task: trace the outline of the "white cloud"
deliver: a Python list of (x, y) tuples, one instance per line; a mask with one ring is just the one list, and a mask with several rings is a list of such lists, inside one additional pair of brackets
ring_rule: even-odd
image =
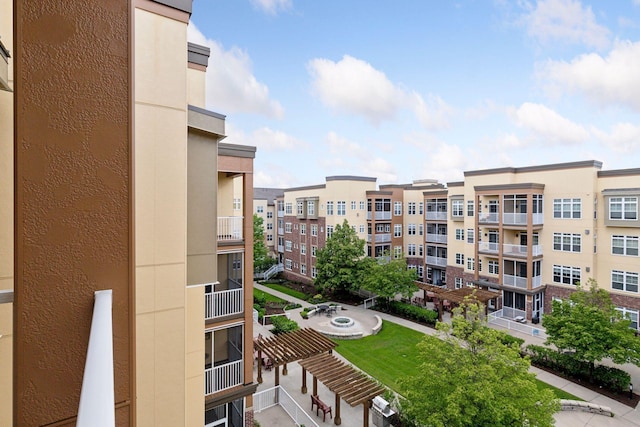
[(220, 43), (206, 38), (194, 24), (190, 23), (188, 27), (188, 40), (195, 43), (209, 47), (211, 51), (206, 76), (206, 103), (208, 107), (225, 114), (230, 113), (251, 113), (279, 119), (283, 117), (284, 111), (279, 102), (270, 99), (268, 86), (259, 82), (252, 73), (252, 65), (248, 54), (237, 47), (226, 50)]
[(640, 56), (640, 42), (618, 42), (605, 58), (595, 53), (580, 55), (569, 63), (564, 61), (550, 61), (539, 67), (539, 77), (547, 80), (547, 89), (552, 93), (558, 92), (581, 93), (601, 105), (614, 104), (623, 104), (640, 112)]
[(256, 8), (270, 15), (276, 15), (282, 11), (287, 11), (291, 9), (293, 5), (292, 0), (251, 0), (251, 4)]
[(609, 43), (610, 31), (596, 22), (595, 16), (590, 6), (584, 7), (579, 0), (541, 0), (524, 18), (527, 26), (528, 34), (544, 44), (559, 42), (571, 44), (581, 44), (596, 48), (605, 48)]
[(440, 97), (431, 95), (425, 101), (422, 96), (414, 92), (410, 93), (388, 79), (386, 75), (365, 61), (346, 55), (340, 61), (336, 62), (327, 59), (317, 58), (308, 62), (308, 69), (312, 79), (311, 83), (313, 91), (325, 105), (336, 111), (364, 116), (376, 125), (385, 120), (392, 120), (401, 109), (408, 109), (414, 112), (416, 116), (423, 126), (429, 129), (438, 129), (448, 126), (447, 119), (452, 110)]
[(640, 127), (630, 123), (618, 123), (612, 126), (611, 133), (606, 133), (598, 129), (593, 129), (592, 131), (596, 137), (606, 145), (611, 150), (619, 153), (628, 154), (640, 151)]
[[(530, 131), (533, 135), (543, 139), (541, 142), (538, 138), (535, 142), (552, 143), (577, 144), (589, 139), (589, 132), (583, 127), (563, 117), (549, 108), (541, 104), (529, 103), (523, 103), (517, 110), (513, 109), (510, 112), (512, 119), (517, 125)], [(518, 143), (515, 139), (511, 142), (516, 144)]]
[(281, 131), (274, 130), (270, 128), (266, 127), (257, 128), (248, 134), (242, 130), (233, 125), (233, 122), (227, 121), (225, 132), (227, 137), (224, 142), (242, 145), (256, 146), (258, 151), (277, 151), (298, 150), (305, 149), (308, 145), (307, 143)]

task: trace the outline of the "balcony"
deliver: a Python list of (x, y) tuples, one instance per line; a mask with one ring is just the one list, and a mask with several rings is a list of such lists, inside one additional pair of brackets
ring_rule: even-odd
[(285, 211), (279, 211), (281, 210), (277, 211), (277, 217), (280, 218), (284, 218), (285, 214)]
[(446, 244), (447, 242), (447, 235), (431, 233), (427, 233), (426, 236), (426, 242), (431, 243), (435, 243)]
[(499, 243), (495, 242), (485, 242), (481, 241), (478, 245), (478, 251), (484, 253), (495, 254), (497, 255), (499, 251)]
[[(374, 218), (376, 221), (383, 220), (390, 220), (392, 219), (392, 215), (391, 211), (377, 211), (375, 212), (374, 213)], [(371, 219), (371, 216), (369, 211), (368, 214), (367, 219)]]
[[(391, 242), (391, 236), (390, 232), (385, 234), (377, 234), (373, 235), (373, 242), (376, 243), (386, 243)], [(372, 235), (368, 233), (367, 238), (367, 243), (371, 243), (372, 241)]]
[(242, 288), (237, 289), (223, 290), (215, 292), (205, 293), (205, 319), (211, 319), (219, 317), (243, 313), (244, 309), (243, 307), (244, 293)]
[(238, 360), (205, 369), (205, 395), (209, 395), (221, 391), (243, 384), (243, 359)]
[[(512, 213), (504, 212), (503, 215), (503, 224), (508, 225), (527, 225), (528, 221), (528, 213)], [(533, 219), (532, 223), (535, 225), (542, 225), (544, 222), (542, 213), (533, 213), (532, 215)]]
[(484, 224), (497, 224), (499, 219), (499, 214), (494, 212), (495, 213), (488, 213), (480, 212), (479, 214), (478, 212), (478, 217), (479, 223)]
[(434, 265), (444, 267), (448, 266), (447, 265), (447, 258), (438, 257), (432, 256), (426, 256), (426, 264)]
[(217, 231), (218, 237), (218, 241), (237, 241), (243, 239), (243, 216), (233, 216), (231, 217), (218, 217), (218, 227)]
[[(503, 274), (503, 284), (505, 285), (514, 287), (522, 289), (527, 289), (527, 277), (525, 277)], [(541, 276), (534, 276), (532, 279), (532, 289), (540, 287), (542, 283)]]
[(447, 217), (447, 213), (446, 211), (444, 212), (426, 212), (425, 216), (426, 220), (436, 220), (440, 221), (440, 220), (444, 221), (448, 219)]
[[(526, 245), (503, 244), (503, 256), (512, 257), (526, 257), (528, 254), (528, 249)], [(532, 245), (532, 256), (542, 256), (542, 245)]]

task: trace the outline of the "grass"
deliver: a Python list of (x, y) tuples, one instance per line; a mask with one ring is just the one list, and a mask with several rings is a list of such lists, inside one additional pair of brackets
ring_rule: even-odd
[(272, 302), (287, 303), (288, 301), (282, 299), (274, 295), (254, 288), (253, 293), (254, 297), (258, 296), (259, 297), (264, 297), (266, 302)]
[(286, 294), (292, 297), (302, 300), (306, 300), (308, 296), (302, 292), (294, 290), (283, 285), (277, 284), (267, 283), (262, 284), (269, 288)]
[[(397, 381), (400, 378), (410, 376), (419, 369), (417, 343), (424, 338), (425, 334), (384, 320), (382, 330), (376, 335), (370, 335), (358, 340), (334, 340), (339, 344), (335, 350), (356, 366), (364, 371), (394, 391), (399, 392), (400, 387)], [(579, 398), (536, 379), (538, 388), (546, 388), (551, 390), (558, 399), (583, 400)]]

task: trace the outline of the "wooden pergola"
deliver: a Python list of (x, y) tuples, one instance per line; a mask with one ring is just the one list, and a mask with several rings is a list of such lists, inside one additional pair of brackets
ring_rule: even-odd
[(443, 305), (443, 301), (446, 300), (454, 304), (460, 304), (464, 303), (466, 298), (471, 298), (471, 300), (482, 303), (485, 307), (485, 315), (488, 311), (488, 301), (500, 297), (500, 294), (492, 291), (471, 287), (465, 287), (453, 290), (428, 284), (421, 283), (417, 285), (424, 291), (426, 301), (426, 292), (432, 292), (437, 295), (438, 301), (437, 308), (439, 321), (442, 321)]
[[(287, 375), (287, 364), (296, 361), (307, 358), (314, 355), (330, 352), (338, 345), (331, 340), (315, 330), (310, 328), (305, 328), (271, 337), (266, 337), (260, 336), (254, 340), (254, 350), (258, 352), (258, 358), (261, 362), (263, 353), (271, 360), (275, 369), (275, 386), (279, 385), (279, 367), (283, 365), (283, 375)], [(257, 381), (262, 384), (262, 368), (261, 363), (258, 363), (258, 374)]]
[(384, 392), (385, 388), (359, 370), (346, 363), (341, 361), (331, 354), (323, 353), (302, 360), (298, 362), (302, 367), (302, 393), (307, 393), (306, 380), (306, 371), (313, 375), (313, 395), (317, 395), (317, 381), (319, 380), (330, 390), (335, 393), (335, 404), (336, 410), (334, 418), (335, 425), (341, 425), (340, 406), (340, 400), (344, 399), (351, 407), (363, 404), (363, 427), (369, 427), (369, 409), (374, 398)]

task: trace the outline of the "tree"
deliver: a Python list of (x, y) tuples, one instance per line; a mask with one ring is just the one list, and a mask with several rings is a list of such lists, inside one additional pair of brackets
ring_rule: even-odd
[(363, 276), (362, 287), (385, 299), (388, 306), (389, 300), (400, 294), (406, 298), (410, 298), (412, 294), (419, 289), (414, 282), (418, 279), (416, 270), (407, 268), (406, 258), (393, 259), (387, 260), (387, 256), (379, 259), (368, 258), (363, 261), (365, 266)]
[(254, 267), (254, 271), (259, 272), (267, 269), (275, 262), (272, 258), (268, 256), (268, 249), (265, 244), (264, 239), (264, 231), (263, 218), (254, 213), (253, 218), (253, 245), (254, 249), (253, 253)]
[(584, 289), (578, 286), (575, 292), (565, 301), (553, 301), (552, 312), (543, 316), (543, 325), (546, 329), (547, 339), (546, 344), (553, 344), (561, 351), (572, 351), (576, 359), (589, 363), (592, 374), (596, 363), (604, 358), (610, 358), (616, 363), (632, 363), (640, 366), (640, 341), (635, 335), (634, 330), (630, 328), (630, 320), (623, 318), (620, 312), (616, 310), (607, 291), (598, 287), (597, 282), (593, 279), (589, 279), (589, 289)]
[(346, 219), (342, 225), (336, 225), (332, 235), (327, 239), (325, 247), (318, 250), (316, 266), (317, 273), (315, 284), (320, 290), (334, 293), (345, 292), (359, 288), (358, 283), (362, 278), (365, 241), (359, 238)]
[(468, 302), (455, 309), (451, 324), (441, 322), (437, 325), (441, 340), (427, 335), (419, 345), (421, 368), (412, 376), (401, 380), (402, 394), (407, 399), (400, 404), (404, 414), (418, 425), (439, 427), (486, 426), (552, 426), (554, 422), (553, 415), (559, 408), (559, 403), (549, 389), (538, 389), (534, 374), (529, 372), (529, 361), (520, 357), (518, 345), (505, 345), (499, 338), (500, 332), (488, 327), (484, 318), (484, 308), (481, 304)]

